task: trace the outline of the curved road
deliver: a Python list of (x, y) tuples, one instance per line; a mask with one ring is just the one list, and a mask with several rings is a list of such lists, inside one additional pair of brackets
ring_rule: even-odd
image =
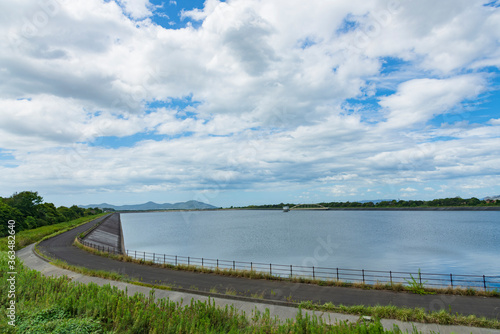
[(401, 307), (420, 307), (434, 311), (444, 310), (467, 315), (472, 314), (489, 318), (500, 319), (500, 298), (493, 298), (446, 295), (419, 295), (401, 292), (357, 289), (353, 288), (329, 287), (307, 284), (221, 276), (213, 274), (196, 273), (155, 267), (133, 263), (123, 262), (91, 254), (72, 245), (75, 237), (103, 219), (103, 217), (41, 242), (38, 247), (43, 253), (53, 258), (60, 259), (70, 264), (96, 270), (113, 271), (144, 283), (160, 285), (169, 285), (175, 289), (197, 291), (207, 293), (214, 289), (223, 294), (228, 290), (236, 291), (238, 296), (262, 296), (266, 301), (274, 301), (281, 303), (291, 300), (295, 301), (332, 302), (333, 304), (374, 306), (379, 305), (393, 305)]

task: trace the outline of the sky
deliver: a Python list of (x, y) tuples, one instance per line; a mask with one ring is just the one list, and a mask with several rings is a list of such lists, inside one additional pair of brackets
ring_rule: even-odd
[(286, 202), (305, 203), (383, 199), (429, 199), (449, 197), (478, 198), (500, 194), (500, 1), (480, 0), (405, 1), (401, 0), (306, 0), (151, 1), (147, 0), (0, 0), (0, 197), (26, 190), (36, 191), (48, 202), (64, 206), (107, 202), (116, 205), (152, 202), (162, 203), (196, 200), (222, 207)]

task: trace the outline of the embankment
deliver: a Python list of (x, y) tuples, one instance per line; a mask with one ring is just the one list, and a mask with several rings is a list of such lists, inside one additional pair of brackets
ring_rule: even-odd
[(120, 214), (116, 213), (109, 216), (101, 223), (82, 238), (82, 240), (88, 242), (105, 249), (109, 247), (115, 249), (119, 253), (124, 254), (125, 251), (123, 234), (121, 225)]

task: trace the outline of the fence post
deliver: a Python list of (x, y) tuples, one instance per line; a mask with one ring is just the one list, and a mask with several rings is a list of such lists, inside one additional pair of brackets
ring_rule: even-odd
[(272, 265), (270, 262), (270, 275), (272, 275)]
[(190, 264), (190, 257), (188, 255), (188, 267)]
[(392, 271), (390, 271), (390, 279), (391, 287), (393, 285), (392, 278)]
[(145, 262), (145, 250), (143, 253), (143, 258)]
[(290, 265), (290, 276), (293, 277), (292, 265)]
[(453, 288), (453, 278), (451, 272), (450, 274), (450, 279), (452, 290)]
[(253, 262), (251, 262), (251, 271), (253, 271)]
[(362, 269), (363, 283), (364, 285), (365, 283), (365, 278), (364, 269)]
[(135, 254), (134, 259), (138, 258), (137, 257), (137, 251), (135, 251)]
[(155, 261), (155, 253), (153, 253), (153, 264)]
[(419, 275), (419, 282), (421, 286), (422, 283), (421, 274), (420, 269), (418, 273)]
[(219, 260), (217, 258), (217, 270), (219, 267)]
[(315, 278), (315, 270), (313, 265), (312, 269), (313, 275), (313, 281)]
[(338, 266), (336, 269), (337, 281), (339, 281), (339, 271)]
[(178, 265), (177, 256), (176, 254), (175, 256), (175, 266), (177, 266)]
[(204, 259), (202, 257), (202, 267), (204, 267)]
[(235, 261), (233, 259), (233, 272), (235, 269)]
[(166, 256), (164, 253), (163, 256), (164, 254), (163, 259), (163, 263), (165, 266), (166, 260)]
[(487, 287), (486, 289), (486, 284), (485, 275), (483, 275), (483, 283), (485, 291), (486, 291)]

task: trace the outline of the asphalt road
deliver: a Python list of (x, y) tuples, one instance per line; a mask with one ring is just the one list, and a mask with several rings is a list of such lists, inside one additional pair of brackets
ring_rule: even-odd
[(338, 287), (328, 287), (308, 284), (221, 276), (213, 274), (196, 273), (160, 268), (132, 263), (123, 262), (91, 254), (72, 245), (76, 236), (101, 220), (103, 217), (41, 242), (38, 249), (53, 258), (60, 259), (70, 264), (96, 270), (103, 270), (116, 272), (145, 283), (170, 285), (175, 288), (206, 292), (215, 289), (222, 294), (229, 290), (236, 291), (238, 296), (262, 296), (265, 300), (284, 301), (310, 301), (323, 303), (330, 302), (334, 304), (375, 306), (376, 305), (390, 305), (414, 308), (418, 307), (433, 311), (445, 310), (454, 313), (500, 319), (500, 298), (496, 298), (444, 295), (420, 295), (403, 292), (398, 292)]

